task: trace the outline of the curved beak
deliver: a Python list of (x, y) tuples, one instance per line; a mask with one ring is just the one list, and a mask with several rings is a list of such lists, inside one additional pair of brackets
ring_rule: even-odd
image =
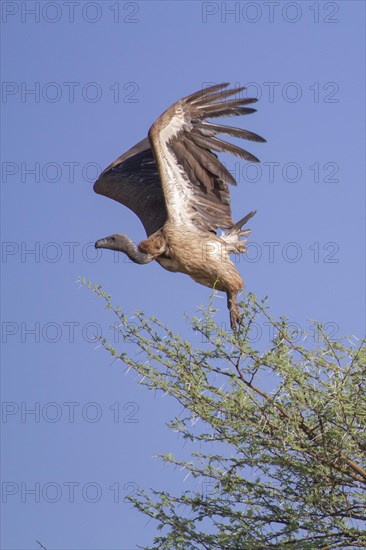
[(96, 249), (100, 248), (104, 248), (107, 242), (107, 239), (103, 238), (104, 239), (101, 239), (95, 242), (95, 247)]

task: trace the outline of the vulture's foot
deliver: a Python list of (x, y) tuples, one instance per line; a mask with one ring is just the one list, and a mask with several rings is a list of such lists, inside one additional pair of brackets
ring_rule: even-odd
[(230, 311), (230, 322), (232, 331), (235, 332), (237, 331), (237, 325), (239, 324), (240, 318), (237, 309), (233, 309), (233, 307)]
[(241, 316), (240, 316), (238, 307), (236, 299), (237, 299), (237, 292), (233, 293), (228, 292), (227, 295), (227, 304), (229, 309), (230, 317), (230, 322), (231, 328), (233, 332), (237, 332), (238, 328), (239, 323), (240, 325), (241, 320)]

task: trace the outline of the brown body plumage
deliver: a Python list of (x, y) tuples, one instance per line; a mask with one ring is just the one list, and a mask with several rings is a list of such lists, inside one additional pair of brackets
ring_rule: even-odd
[[(97, 241), (96, 246), (125, 252), (135, 263), (146, 263), (155, 260), (168, 271), (186, 273), (200, 284), (226, 292), (232, 329), (238, 321), (237, 294), (243, 287), (243, 281), (230, 258), (231, 253), (239, 254), (246, 251), (242, 237), (251, 232), (241, 228), (256, 212), (251, 212), (236, 224), (232, 221), (228, 183), (236, 184), (234, 178), (211, 150), (229, 152), (255, 163), (258, 159), (243, 149), (215, 137), (217, 132), (255, 141), (266, 141), (258, 135), (241, 129), (206, 122), (207, 118), (248, 114), (256, 110), (243, 106), (257, 100), (247, 98), (222, 100), (244, 89), (224, 90), (228, 84), (222, 84), (202, 90), (175, 103), (150, 128), (148, 137), (121, 156), (104, 171), (93, 187), (96, 192), (114, 199), (127, 206), (139, 216), (149, 237), (136, 247), (125, 235), (116, 234)], [(216, 235), (219, 228), (223, 230), (221, 236)]]

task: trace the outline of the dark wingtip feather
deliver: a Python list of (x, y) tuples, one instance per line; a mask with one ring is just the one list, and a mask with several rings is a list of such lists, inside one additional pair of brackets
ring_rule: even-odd
[(201, 104), (209, 105), (214, 103), (212, 102), (220, 103), (228, 97), (238, 94), (246, 88), (244, 87), (239, 87), (237, 88), (227, 90), (223, 89), (215, 93), (211, 93), (210, 95), (206, 95), (192, 102), (198, 106)]
[(209, 113), (203, 113), (201, 116), (202, 119), (213, 118), (218, 118), (234, 116), (246, 115), (251, 114), (257, 112), (257, 109), (246, 107), (240, 107), (230, 108), (224, 109), (224, 105), (220, 111), (221, 112)]
[(194, 128), (193, 132), (197, 132), (203, 135), (207, 135), (226, 134), (238, 138), (244, 139), (255, 142), (265, 142), (266, 140), (261, 136), (253, 132), (248, 131), (243, 129), (234, 127), (221, 125), (216, 123), (208, 122), (204, 122), (196, 123), (196, 127)]
[(251, 114), (257, 112), (257, 109), (253, 108), (240, 107), (240, 110), (241, 114), (245, 115), (246, 114)]
[(207, 96), (212, 93), (216, 91), (221, 90), (225, 88), (230, 84), (228, 83), (223, 83), (221, 84), (215, 85), (205, 88), (202, 89), (194, 93), (189, 95), (184, 98), (187, 101), (192, 102), (205, 96)]
[(93, 188), (94, 192), (98, 194), (102, 194), (101, 190), (102, 184), (100, 176), (95, 182), (93, 186)]

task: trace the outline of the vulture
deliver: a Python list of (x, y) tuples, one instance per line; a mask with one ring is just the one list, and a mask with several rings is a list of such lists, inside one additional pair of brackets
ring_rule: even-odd
[(236, 185), (235, 179), (213, 151), (230, 153), (250, 162), (260, 162), (255, 156), (238, 146), (216, 137), (220, 134), (257, 142), (265, 142), (263, 138), (250, 131), (209, 121), (217, 118), (251, 114), (257, 110), (248, 106), (258, 99), (238, 97), (245, 88), (241, 87), (228, 89), (228, 82), (203, 89), (177, 101), (153, 123), (148, 132), (148, 136), (119, 157), (103, 171), (93, 186), (95, 192), (115, 200), (132, 210), (140, 218), (148, 237), (136, 246), (128, 236), (117, 233), (96, 241), (95, 247), (124, 252), (134, 263), (145, 264), (155, 260), (164, 268), (172, 272), (183, 272), (200, 284), (225, 292), (230, 316), (231, 329), (235, 330), (240, 321), (237, 300), (238, 293), (243, 287), (243, 281), (230, 257), (231, 253), (240, 254), (247, 251), (244, 237), (250, 233), (250, 229), (241, 229), (256, 212), (250, 212), (235, 224), (232, 218), (230, 200), (229, 184)]

